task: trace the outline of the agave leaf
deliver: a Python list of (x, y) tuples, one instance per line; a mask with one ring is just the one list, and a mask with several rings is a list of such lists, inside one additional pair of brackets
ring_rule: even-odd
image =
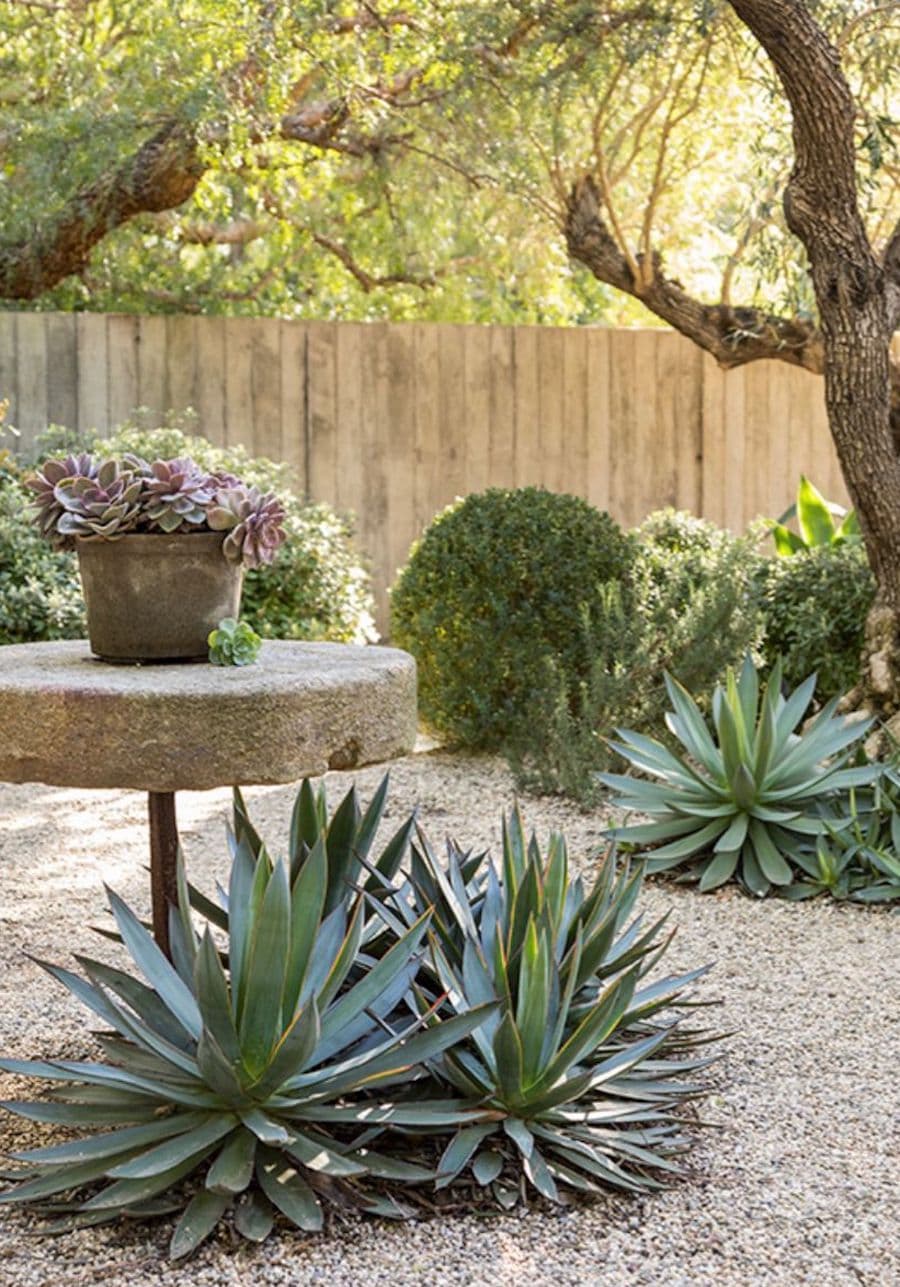
[(142, 1020), (145, 1024), (171, 1043), (185, 1050), (189, 1049), (193, 1039), (190, 1033), (176, 1018), (155, 991), (131, 975), (86, 956), (76, 955), (76, 959), (94, 983), (101, 985), (124, 1001)]
[(206, 1188), (221, 1194), (231, 1195), (243, 1192), (249, 1185), (253, 1177), (256, 1151), (256, 1136), (250, 1131), (242, 1127), (235, 1130), (227, 1139), (219, 1153), (207, 1172), (205, 1183)]
[(254, 1108), (238, 1110), (242, 1122), (262, 1144), (277, 1145), (290, 1143), (292, 1137), (290, 1131), (280, 1122), (269, 1116), (259, 1108)]
[(851, 508), (846, 514), (835, 532), (834, 543), (855, 543), (862, 540), (862, 534), (858, 516), (856, 510)]
[(29, 1101), (0, 1101), (0, 1107), (29, 1120), (73, 1126), (118, 1126), (126, 1123), (159, 1122), (159, 1101), (146, 1101), (142, 1103), (136, 1099), (131, 1105), (93, 1105), (63, 1102)]
[(833, 518), (824, 497), (805, 476), (801, 475), (797, 498), (797, 518), (802, 536), (807, 547), (814, 547), (832, 544), (835, 535)]
[(161, 1142), (172, 1136), (183, 1134), (208, 1121), (208, 1114), (201, 1112), (171, 1114), (144, 1125), (134, 1126), (60, 1144), (9, 1154), (16, 1160), (29, 1162), (34, 1165), (76, 1165), (96, 1159), (109, 1158)]
[(714, 853), (726, 852), (730, 853), (739, 851), (747, 835), (750, 819), (747, 813), (741, 812), (736, 815), (714, 845)]
[(356, 883), (358, 875), (354, 851), (354, 843), (360, 821), (360, 811), (354, 787), (347, 793), (335, 812), (328, 827), (326, 841), (329, 871), (329, 879), (325, 907), (326, 913), (345, 900), (347, 889)]
[(244, 979), (249, 943), (252, 908), (260, 886), (267, 876), (265, 865), (256, 863), (253, 853), (246, 841), (242, 841), (234, 848), (230, 875), (228, 899), (229, 964), (231, 989), (236, 1020), (240, 1019), (239, 1006), (244, 993)]
[(216, 1147), (211, 1144), (166, 1171), (142, 1178), (116, 1180), (82, 1204), (79, 1210), (88, 1211), (110, 1210), (117, 1214), (166, 1192), (192, 1172)]
[(238, 1120), (234, 1114), (223, 1113), (210, 1118), (179, 1135), (143, 1152), (138, 1156), (109, 1168), (106, 1174), (115, 1179), (141, 1179), (150, 1178), (170, 1170), (186, 1159), (194, 1156), (203, 1151), (208, 1151), (234, 1128)]
[(517, 1005), (515, 1023), (521, 1040), (523, 1077), (524, 1084), (530, 1084), (538, 1075), (545, 1035), (552, 1022), (549, 1012), (551, 981), (552, 949), (548, 932), (544, 931), (539, 935), (536, 922), (533, 915), (529, 920), (520, 961)]
[(290, 932), (291, 900), (287, 865), (279, 861), (273, 869), (257, 914), (253, 918), (247, 958), (247, 970), (240, 1004), (239, 1033), (243, 1062), (251, 1073), (260, 1074), (265, 1068), (282, 1023), (282, 1002)]
[(528, 1178), (541, 1195), (551, 1201), (559, 1202), (559, 1194), (555, 1183), (543, 1156), (537, 1147), (533, 1147), (531, 1155), (523, 1157), (523, 1165), (525, 1173)]
[(416, 815), (414, 811), (394, 834), (385, 847), (374, 866), (380, 880), (373, 874), (366, 883), (364, 888), (369, 892), (377, 892), (381, 881), (392, 882), (410, 846), (412, 836), (416, 828)]
[(169, 1247), (169, 1255), (172, 1260), (177, 1260), (192, 1254), (212, 1232), (229, 1205), (230, 1199), (229, 1195), (202, 1189), (194, 1196), (186, 1207), (173, 1232)]
[(507, 1011), (499, 1024), (492, 1043), (499, 1089), (504, 1099), (514, 1103), (518, 1102), (524, 1090), (524, 1058), (521, 1038), (511, 1012)]
[(296, 1133), (284, 1150), (309, 1169), (331, 1176), (342, 1177), (351, 1177), (365, 1174), (367, 1170), (366, 1166), (339, 1152), (329, 1145), (333, 1142), (300, 1133)]
[(460, 1129), (452, 1139), (443, 1153), (437, 1168), (438, 1174), (436, 1188), (446, 1187), (462, 1172), (484, 1139), (496, 1131), (498, 1125), (494, 1122), (476, 1124)]
[(234, 1020), (228, 984), (219, 955), (208, 927), (201, 941), (194, 965), (194, 983), (195, 991), (206, 1029), (212, 1034), (227, 1060), (231, 1063), (239, 1062), (241, 1052)]
[(107, 886), (106, 890), (111, 909), (124, 944), (144, 976), (185, 1029), (195, 1038), (199, 1038), (202, 1022), (195, 998), (148, 932), (118, 895)]
[(484, 1150), (476, 1155), (472, 1164), (472, 1171), (475, 1179), (480, 1186), (485, 1187), (495, 1181), (501, 1173), (503, 1168), (503, 1158), (501, 1154), (493, 1150)]
[(385, 809), (390, 778), (390, 774), (386, 771), (358, 824), (354, 841), (354, 856), (361, 862), (367, 859)]
[(754, 819), (750, 825), (750, 839), (762, 873), (766, 880), (775, 885), (789, 885), (794, 877), (790, 867), (773, 843), (765, 826)]
[(274, 1224), (274, 1211), (272, 1205), (264, 1195), (257, 1191), (252, 1191), (236, 1206), (234, 1222), (236, 1230), (246, 1239), (253, 1242), (262, 1242), (269, 1236)]
[(284, 1010), (286, 1016), (292, 1016), (296, 1010), (306, 977), (309, 962), (316, 945), (316, 931), (320, 922), (325, 899), (328, 875), (328, 860), (323, 837), (319, 836), (313, 845), (291, 890), (291, 937), (289, 955), (285, 973)]
[(705, 865), (699, 884), (699, 892), (707, 892), (719, 887), (732, 878), (736, 869), (740, 855), (740, 849), (720, 851)]
[(513, 1142), (516, 1146), (523, 1159), (529, 1158), (534, 1150), (534, 1136), (524, 1121), (515, 1116), (508, 1116), (502, 1119), (502, 1128), (505, 1133)]
[(321, 1207), (313, 1192), (297, 1170), (287, 1165), (282, 1158), (270, 1157), (257, 1163), (256, 1173), (263, 1191), (272, 1204), (298, 1228), (307, 1232), (318, 1232), (323, 1226), (323, 1215)]

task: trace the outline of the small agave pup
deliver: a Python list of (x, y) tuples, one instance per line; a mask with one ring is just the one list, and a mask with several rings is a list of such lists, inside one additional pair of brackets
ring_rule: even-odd
[(148, 462), (136, 456), (102, 460), (85, 455), (47, 460), (27, 482), (34, 494), (33, 517), (42, 534), (57, 549), (77, 549), (94, 654), (112, 660), (205, 659), (207, 636), (222, 618), (239, 616), (242, 572), (273, 561), (284, 539), (284, 509), (273, 494), (264, 495), (233, 477), (206, 473), (189, 457)]

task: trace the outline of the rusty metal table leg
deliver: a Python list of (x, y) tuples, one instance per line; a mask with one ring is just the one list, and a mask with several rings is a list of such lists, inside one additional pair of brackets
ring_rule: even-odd
[(151, 866), (151, 888), (153, 933), (157, 943), (166, 956), (170, 958), (170, 948), (168, 926), (168, 906), (177, 902), (176, 864), (177, 860), (178, 840), (175, 806), (175, 796), (173, 792), (148, 792)]

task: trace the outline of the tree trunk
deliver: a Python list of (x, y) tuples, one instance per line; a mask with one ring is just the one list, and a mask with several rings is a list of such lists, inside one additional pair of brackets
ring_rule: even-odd
[(900, 277), (897, 273), (898, 233), (893, 237), (882, 262), (875, 258), (859, 210), (856, 185), (855, 106), (840, 64), (840, 57), (801, 0), (731, 0), (734, 10), (768, 52), (792, 108), (795, 161), (785, 195), (786, 221), (807, 248), (821, 322), (824, 350), (825, 398), (830, 427), (849, 493), (855, 505), (877, 585), (876, 601), (868, 620), (863, 680), (866, 700), (879, 715), (890, 716), (900, 710), (900, 463), (891, 427), (891, 377), (889, 348), (900, 314)]

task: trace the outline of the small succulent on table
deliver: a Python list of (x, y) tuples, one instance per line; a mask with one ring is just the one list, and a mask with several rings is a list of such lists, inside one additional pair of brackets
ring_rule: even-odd
[(149, 462), (132, 454), (120, 460), (82, 455), (47, 460), (25, 482), (35, 496), (31, 514), (42, 535), (57, 549), (73, 549), (77, 538), (118, 539), (128, 534), (224, 532), (223, 554), (231, 561), (251, 569), (272, 562), (285, 537), (283, 507), (273, 494), (263, 494), (231, 475), (205, 473), (190, 457)]
[(221, 666), (246, 666), (254, 663), (259, 653), (263, 641), (247, 622), (239, 621), (234, 618), (224, 618), (208, 637), (210, 663)]
[(606, 773), (597, 776), (619, 793), (616, 803), (622, 808), (649, 815), (654, 821), (613, 829), (614, 838), (639, 846), (656, 846), (646, 854), (649, 873), (683, 869), (682, 878), (698, 880), (701, 891), (713, 890), (737, 876), (748, 891), (758, 896), (790, 887), (832, 822), (839, 818), (847, 790), (872, 784), (879, 771), (873, 764), (845, 765), (872, 722), (835, 717), (837, 698), (826, 704), (806, 727), (798, 731), (813, 697), (816, 676), (808, 677), (787, 699), (781, 695), (781, 664), (777, 663), (762, 690), (753, 661), (748, 656), (738, 676), (730, 670), (725, 685), (716, 686), (711, 703), (711, 728), (687, 690), (667, 675), (666, 688), (673, 708), (666, 716), (667, 727), (686, 752), (679, 757), (655, 739), (622, 729), (618, 740), (610, 743), (634, 768), (654, 779)]

